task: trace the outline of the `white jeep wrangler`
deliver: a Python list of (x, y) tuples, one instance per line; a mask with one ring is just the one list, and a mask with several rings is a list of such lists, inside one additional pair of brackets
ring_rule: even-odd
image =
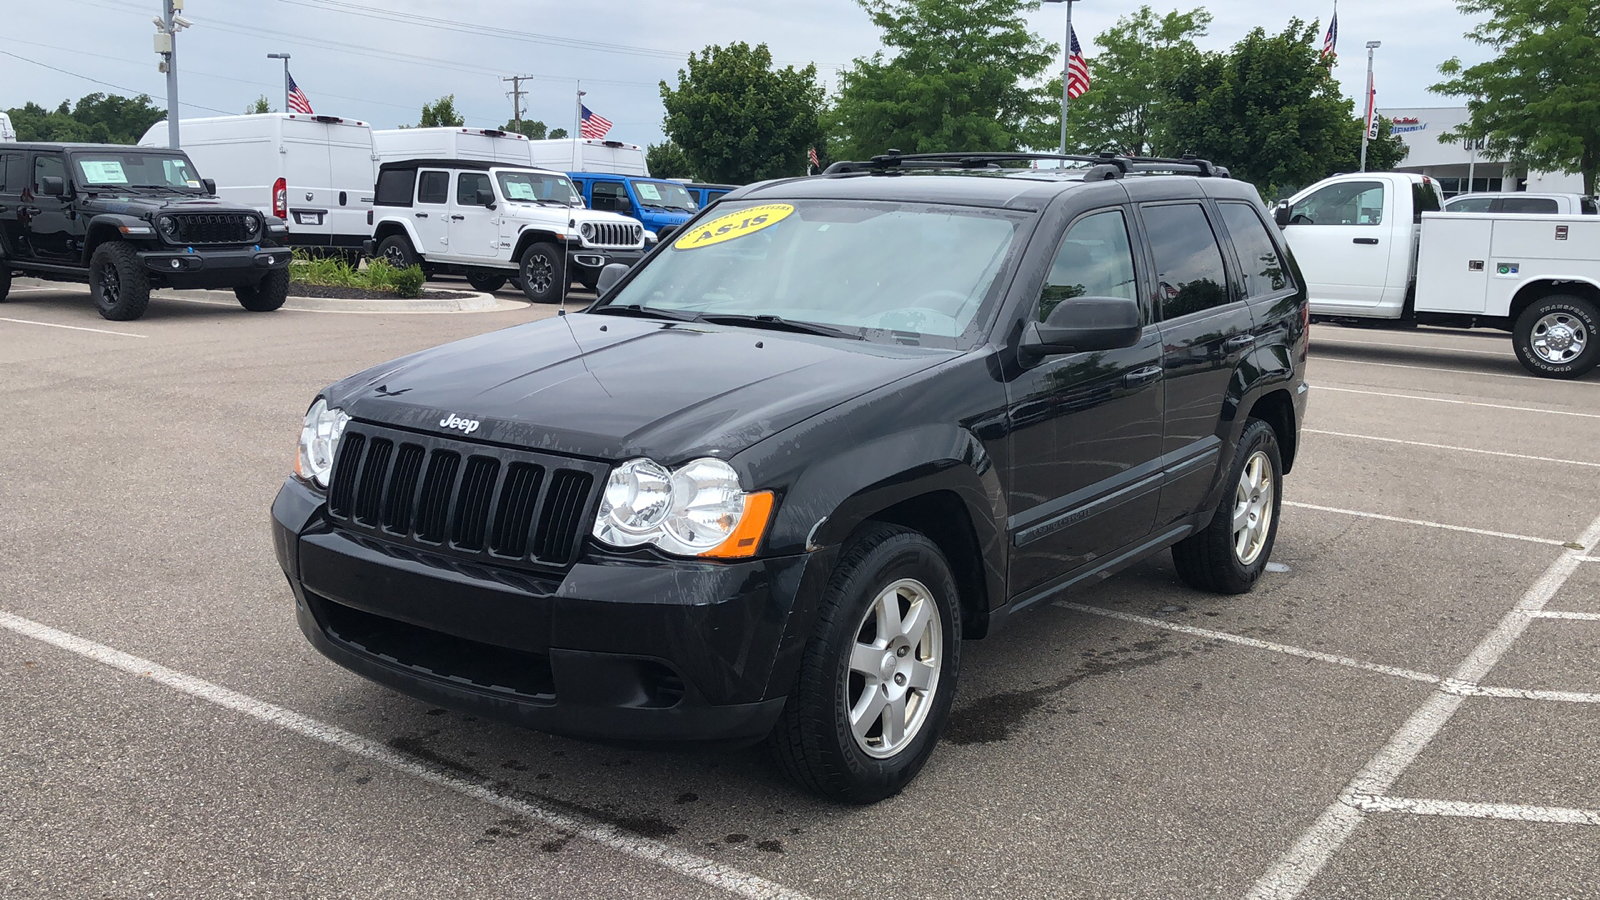
[(430, 278), (439, 274), (464, 275), (477, 291), (494, 292), (510, 280), (535, 302), (557, 302), (572, 279), (592, 290), (603, 267), (613, 263), (632, 264), (642, 258), (652, 238), (636, 220), (612, 213), (587, 210), (566, 174), (531, 168), (465, 160), (404, 160), (381, 165), (375, 193), (373, 238), (366, 242), (366, 253), (402, 268), (418, 264)]

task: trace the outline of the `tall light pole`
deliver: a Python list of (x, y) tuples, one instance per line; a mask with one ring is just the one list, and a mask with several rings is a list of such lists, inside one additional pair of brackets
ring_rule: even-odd
[(284, 76), (284, 90), (285, 104), (284, 111), (286, 114), (289, 110), (290, 84), (290, 76), (288, 66), (288, 62), (292, 54), (284, 53), (269, 53), (266, 58), (273, 59), (278, 59), (283, 61)]
[(1366, 86), (1366, 115), (1363, 125), (1362, 142), (1360, 156), (1360, 171), (1365, 173), (1369, 140), (1372, 136), (1372, 132), (1375, 119), (1375, 96), (1373, 78), (1374, 51), (1381, 46), (1381, 41), (1369, 41), (1365, 44), (1368, 51), (1368, 60)]
[(1080, 0), (1046, 0), (1046, 2), (1062, 2), (1066, 8), (1066, 18), (1065, 37), (1063, 47), (1064, 58), (1063, 73), (1063, 87), (1061, 117), (1059, 153), (1065, 156), (1067, 139), (1067, 122), (1070, 99), (1069, 86), (1072, 51), (1072, 4)]
[(179, 108), (177, 70), (176, 34), (191, 26), (192, 22), (181, 15), (185, 0), (163, 0), (163, 16), (152, 17), (157, 30), (154, 43), (155, 51), (164, 58), (157, 68), (166, 74), (169, 133), (169, 146), (174, 149), (179, 149)]

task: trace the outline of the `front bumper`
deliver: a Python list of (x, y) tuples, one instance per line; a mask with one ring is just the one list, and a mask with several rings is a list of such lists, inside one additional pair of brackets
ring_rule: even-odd
[(780, 713), (809, 628), (810, 599), (819, 596), (825, 574), (817, 554), (728, 564), (666, 559), (655, 556), (585, 557), (564, 573), (545, 574), (448, 560), (343, 530), (325, 517), (322, 496), (290, 478), (273, 504), (274, 545), (295, 596), (298, 623), (312, 644), (330, 659), (370, 679), (426, 701), (553, 733), (592, 739), (630, 741), (748, 743), (767, 735)]
[(177, 288), (224, 288), (255, 285), (269, 272), (288, 268), (293, 253), (288, 248), (269, 245), (254, 245), (246, 247), (229, 249), (164, 248), (157, 250), (140, 250), (137, 255), (141, 263), (161, 285)]
[(600, 248), (586, 248), (577, 242), (569, 242), (567, 254), (575, 276), (582, 277), (593, 280), (606, 265), (620, 263), (633, 266), (647, 254), (648, 248), (636, 250), (623, 250)]

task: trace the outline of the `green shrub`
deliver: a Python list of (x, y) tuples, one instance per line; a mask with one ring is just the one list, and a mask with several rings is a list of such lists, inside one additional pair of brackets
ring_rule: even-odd
[(306, 250), (297, 248), (293, 252), (291, 280), (309, 285), (350, 288), (393, 293), (405, 298), (419, 298), (426, 279), (421, 267), (413, 266), (403, 270), (397, 269), (386, 260), (380, 258), (368, 261), (364, 269), (351, 267), (342, 257), (316, 257)]
[(420, 296), (427, 277), (419, 266), (412, 266), (402, 270), (398, 270), (394, 277), (394, 289), (402, 298), (415, 298)]

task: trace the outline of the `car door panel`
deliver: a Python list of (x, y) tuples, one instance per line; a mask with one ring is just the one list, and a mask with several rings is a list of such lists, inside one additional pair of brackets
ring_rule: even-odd
[(19, 216), (23, 193), (27, 188), (29, 179), (28, 158), (24, 152), (0, 153), (0, 254), (15, 258), (22, 258), (32, 253), (23, 237)]
[(1285, 234), (1306, 279), (1314, 311), (1334, 314), (1342, 310), (1369, 310), (1383, 304), (1390, 289), (1391, 254), (1404, 235), (1397, 214), (1397, 198), (1384, 180), (1336, 181), (1302, 198), (1292, 206)]
[(36, 154), (34, 158), (33, 175), (29, 189), (19, 212), (19, 218), (25, 218), (26, 239), (32, 246), (34, 256), (41, 261), (61, 263), (74, 261), (77, 253), (76, 224), (69, 197), (46, 195), (41, 188), (44, 177), (58, 177), (69, 183), (65, 158), (57, 154)]
[(462, 258), (492, 259), (501, 252), (500, 216), (498, 209), (492, 210), (475, 202), (477, 189), (493, 190), (488, 172), (459, 172), (456, 177), (455, 200), (450, 211), (449, 220), (450, 245), (455, 253)]
[(450, 244), (450, 193), (452, 186), (452, 173), (444, 170), (423, 169), (418, 172), (416, 203), (411, 211), (413, 226), (420, 242), (417, 250), (430, 259), (449, 260), (455, 255)]

